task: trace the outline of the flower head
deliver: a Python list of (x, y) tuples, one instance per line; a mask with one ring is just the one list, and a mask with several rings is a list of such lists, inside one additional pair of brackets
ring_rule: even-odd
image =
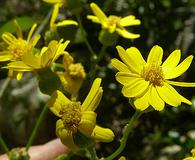
[(71, 94), (76, 94), (79, 90), (82, 85), (83, 81), (86, 77), (86, 74), (82, 64), (80, 63), (73, 63), (73, 57), (66, 52), (64, 56), (63, 62), (64, 66), (65, 72), (58, 72), (58, 75), (63, 85), (65, 90), (69, 92)]
[(91, 3), (90, 5), (93, 12), (95, 16), (89, 15), (86, 17), (89, 19), (93, 22), (96, 23), (100, 23), (102, 26), (102, 28), (107, 30), (111, 33), (116, 32), (120, 35), (125, 38), (132, 39), (138, 38), (141, 36), (138, 34), (134, 34), (130, 32), (128, 32), (125, 28), (125, 27), (130, 26), (139, 25), (141, 24), (140, 20), (135, 18), (135, 16), (131, 15), (128, 16), (123, 18), (113, 15), (110, 15), (108, 18), (104, 13), (95, 3)]
[(9, 63), (7, 67), (7, 68), (12, 69), (16, 71), (23, 71), (21, 72), (36, 70), (47, 68), (52, 66), (52, 65), (61, 55), (65, 54), (66, 51), (65, 50), (69, 42), (68, 40), (63, 43), (63, 39), (62, 38), (59, 42), (55, 40), (51, 41), (48, 45), (48, 47), (43, 47), (40, 53), (35, 54), (35, 55), (31, 53), (28, 53), (22, 56), (22, 60)]
[[(36, 36), (32, 38), (32, 35), (37, 25), (38, 24), (34, 24), (31, 29), (26, 40), (25, 38), (24, 40), (22, 31), (17, 21), (14, 21), (16, 28), (17, 37), (10, 33), (9, 32), (3, 33), (2, 38), (8, 46), (7, 46), (6, 50), (0, 52), (0, 61), (11, 61), (13, 62), (22, 60), (23, 55), (27, 54), (28, 53), (32, 53), (35, 46), (40, 38), (40, 35), (36, 35)], [(17, 79), (20, 79), (22, 75), (22, 72), (16, 73), (12, 70), (10, 68), (9, 73), (9, 74), (11, 77), (15, 77), (16, 74)]]
[(109, 142), (113, 140), (114, 136), (113, 132), (109, 129), (100, 127), (96, 125), (96, 118), (97, 114), (94, 111), (97, 107), (101, 99), (103, 92), (102, 87), (100, 87), (101, 80), (102, 79), (99, 78), (95, 79), (91, 89), (88, 95), (82, 104), (78, 101), (70, 101), (64, 94), (59, 91), (54, 92), (54, 93), (48, 103), (48, 105), (50, 109), (54, 114), (60, 118), (57, 122), (56, 125), (56, 132), (57, 136), (61, 139), (61, 141), (71, 149), (76, 149), (77, 147), (75, 143), (74, 142), (74, 135), (78, 133), (79, 132), (86, 136), (96, 140), (99, 141), (105, 142)]
[(43, 0), (43, 1), (54, 5), (51, 18), (50, 21), (50, 26), (51, 30), (55, 31), (57, 27), (60, 27), (70, 25), (77, 25), (79, 24), (75, 21), (71, 20), (63, 20), (59, 22), (56, 23), (57, 15), (58, 17), (60, 7), (63, 7), (61, 6), (66, 5), (66, 0)]
[(163, 109), (166, 103), (172, 106), (177, 107), (183, 102), (191, 105), (192, 103), (177, 92), (171, 85), (187, 87), (195, 87), (195, 83), (191, 83), (170, 81), (170, 79), (176, 78), (185, 72), (189, 67), (192, 61), (193, 57), (192, 55), (188, 56), (184, 61), (179, 64), (181, 54), (179, 49), (172, 52), (162, 65), (163, 51), (161, 47), (157, 45), (152, 48), (146, 62), (143, 58), (139, 50), (135, 47), (131, 47), (126, 50), (121, 47), (122, 46), (117, 46), (118, 53), (123, 62), (122, 62), (117, 59), (112, 59), (112, 65), (119, 71), (116, 75), (116, 80), (123, 85), (122, 92), (125, 97), (133, 98), (135, 107), (140, 110), (144, 110), (151, 105), (154, 109), (159, 111)]
[(190, 157), (185, 158), (182, 160), (195, 160), (195, 149), (193, 149), (191, 150), (192, 156)]

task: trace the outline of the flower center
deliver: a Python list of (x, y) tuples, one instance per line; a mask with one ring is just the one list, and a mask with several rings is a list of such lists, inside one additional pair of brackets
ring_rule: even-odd
[(8, 50), (10, 51), (13, 56), (13, 60), (21, 60), (22, 56), (27, 53), (30, 52), (31, 49), (28, 44), (27, 41), (24, 40), (20, 38), (18, 39), (16, 39), (13, 43), (9, 45)]
[(120, 21), (120, 17), (111, 15), (111, 16), (108, 17), (108, 26), (113, 27), (111, 26), (116, 25), (117, 28), (122, 28), (122, 27), (119, 22)]
[(72, 133), (76, 133), (77, 131), (78, 126), (80, 122), (82, 114), (81, 107), (81, 106), (80, 102), (71, 102), (68, 104), (66, 104), (60, 112), (61, 116), (62, 114), (62, 119), (65, 129), (71, 132)]
[(85, 79), (86, 76), (85, 71), (81, 63), (77, 63), (73, 64), (73, 63), (69, 65), (68, 70), (69, 74), (73, 79), (77, 79), (77, 78), (81, 79)]
[(142, 71), (141, 76), (142, 77), (147, 81), (148, 81), (154, 85), (155, 86), (163, 86), (164, 81), (164, 77), (162, 69), (162, 67), (158, 65), (153, 64), (151, 65), (145, 66)]

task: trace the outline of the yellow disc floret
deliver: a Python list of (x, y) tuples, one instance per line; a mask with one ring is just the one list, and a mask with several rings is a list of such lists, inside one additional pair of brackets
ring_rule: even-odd
[(147, 81), (148, 81), (155, 86), (163, 86), (164, 79), (163, 70), (162, 72), (162, 67), (157, 65), (152, 64), (152, 65), (145, 66), (142, 71), (142, 72), (141, 76)]
[(15, 38), (14, 42), (9, 45), (8, 49), (13, 56), (13, 60), (21, 60), (22, 56), (27, 53), (31, 51), (31, 48), (27, 42), (27, 41), (24, 40), (20, 38), (16, 39)]
[(65, 129), (71, 132), (72, 133), (76, 133), (77, 131), (78, 126), (81, 119), (82, 113), (81, 109), (81, 105), (80, 102), (71, 102), (67, 104), (66, 104), (62, 109), (60, 112), (61, 116), (62, 114), (62, 119)]
[(69, 65), (68, 70), (69, 75), (74, 79), (78, 79), (77, 78), (81, 79), (85, 79), (86, 75), (85, 71), (81, 63), (74, 63), (76, 64), (73, 63)]

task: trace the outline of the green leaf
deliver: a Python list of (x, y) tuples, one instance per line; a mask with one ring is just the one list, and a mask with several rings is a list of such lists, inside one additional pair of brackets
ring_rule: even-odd
[(32, 17), (22, 16), (24, 17), (18, 17), (7, 22), (3, 25), (0, 27), (0, 36), (5, 32), (15, 33), (16, 32), (16, 28), (14, 26), (14, 20), (18, 20), (17, 21), (19, 24), (22, 30), (22, 31), (26, 31), (30, 30), (31, 26), (33, 25), (33, 21)]

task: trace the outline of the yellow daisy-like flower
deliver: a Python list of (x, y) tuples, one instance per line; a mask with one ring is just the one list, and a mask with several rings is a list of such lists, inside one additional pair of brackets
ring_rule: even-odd
[[(25, 38), (24, 40), (22, 31), (17, 21), (14, 21), (16, 28), (17, 37), (10, 33), (9, 32), (3, 33), (2, 38), (7, 44), (8, 46), (6, 50), (0, 52), (0, 61), (12, 61), (12, 62), (21, 60), (23, 55), (28, 53), (32, 53), (32, 51), (35, 46), (40, 38), (40, 35), (36, 35), (36, 36), (32, 38), (32, 35), (37, 25), (38, 24), (34, 24), (31, 29), (26, 40)], [(9, 72), (9, 74), (12, 78), (15, 74), (18, 80), (22, 77), (22, 72), (16, 73), (12, 72), (14, 71), (10, 69)]]
[(82, 64), (80, 63), (73, 63), (73, 57), (66, 52), (64, 56), (63, 62), (64, 66), (65, 72), (58, 72), (58, 75), (63, 85), (65, 90), (71, 94), (75, 95), (76, 94), (77, 94), (79, 90), (83, 83), (83, 81), (86, 77), (86, 74)]
[(60, 7), (63, 7), (61, 6), (66, 5), (66, 0), (43, 0), (43, 1), (54, 5), (51, 18), (50, 21), (50, 26), (51, 30), (54, 30), (55, 31), (57, 27), (60, 27), (70, 25), (77, 25), (79, 24), (75, 21), (71, 20), (64, 20), (56, 23), (56, 21), (59, 11)]
[(193, 149), (191, 150), (192, 156), (190, 157), (185, 158), (182, 160), (195, 160), (195, 149)]
[(86, 136), (101, 142), (110, 142), (113, 140), (114, 136), (113, 132), (110, 129), (101, 127), (96, 125), (96, 118), (97, 114), (94, 111), (97, 107), (101, 99), (103, 92), (102, 87), (100, 87), (101, 81), (100, 77), (94, 80), (94, 81), (90, 91), (88, 95), (82, 104), (80, 102), (76, 101), (70, 101), (64, 94), (59, 91), (54, 92), (54, 93), (48, 103), (48, 105), (50, 109), (54, 114), (60, 118), (57, 122), (56, 125), (56, 133), (63, 143), (71, 149), (75, 149), (78, 147), (75, 145), (73, 136), (79, 132)]
[(162, 65), (163, 49), (159, 46), (155, 45), (151, 50), (147, 59), (147, 62), (144, 60), (139, 50), (135, 47), (131, 47), (126, 50), (120, 46), (117, 46), (118, 53), (123, 62), (122, 62), (117, 59), (112, 59), (112, 65), (119, 71), (116, 75), (116, 80), (123, 85), (122, 92), (125, 97), (133, 98), (135, 107), (138, 109), (143, 111), (151, 105), (154, 109), (159, 111), (163, 109), (166, 103), (172, 106), (177, 107), (183, 102), (191, 105), (192, 103), (177, 92), (171, 85), (187, 87), (195, 87), (195, 83), (191, 83), (170, 81), (170, 79), (176, 78), (185, 72), (189, 67), (192, 61), (193, 57), (192, 55), (188, 56), (184, 61), (179, 64), (181, 54), (180, 50), (176, 50), (172, 52)]
[(59, 57), (67, 52), (65, 50), (69, 42), (68, 40), (63, 43), (63, 39), (62, 38), (59, 42), (55, 40), (51, 41), (48, 45), (48, 47), (43, 47), (40, 53), (41, 54), (36, 54), (28, 53), (22, 56), (22, 61), (18, 61), (12, 62), (7, 65), (7, 68), (17, 71), (23, 71), (21, 72), (37, 70), (51, 67), (52, 65)]
[(117, 32), (119, 35), (125, 38), (131, 39), (135, 39), (140, 37), (140, 35), (138, 34), (134, 34), (126, 30), (125, 27), (129, 26), (140, 25), (141, 23), (141, 21), (140, 20), (135, 18), (135, 16), (131, 15), (127, 16), (123, 18), (114, 15), (110, 15), (108, 18), (104, 13), (95, 3), (91, 3), (90, 6), (95, 16), (89, 15), (86, 17), (89, 19), (93, 22), (95, 23), (99, 23), (101, 24), (103, 29), (106, 29), (111, 33)]

